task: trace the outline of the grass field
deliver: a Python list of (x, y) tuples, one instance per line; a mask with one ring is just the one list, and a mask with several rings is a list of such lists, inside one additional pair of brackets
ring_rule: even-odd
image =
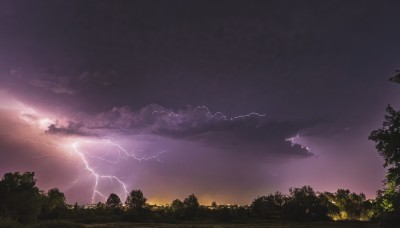
[(272, 221), (274, 222), (269, 222), (253, 224), (222, 224), (195, 224), (191, 223), (169, 224), (157, 224), (135, 223), (117, 223), (99, 224), (95, 224), (85, 225), (85, 227), (99, 227), (103, 228), (116, 227), (139, 227), (150, 228), (148, 227), (161, 228), (163, 227), (168, 228), (172, 227), (187, 228), (219, 228), (240, 227), (244, 228), (245, 227), (257, 228), (268, 227), (278, 228), (295, 227), (348, 227), (379, 227), (379, 224), (360, 222), (280, 222)]

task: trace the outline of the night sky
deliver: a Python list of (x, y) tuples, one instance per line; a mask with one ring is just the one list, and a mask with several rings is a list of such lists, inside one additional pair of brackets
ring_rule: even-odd
[(124, 200), (127, 191), (140, 188), (151, 203), (167, 203), (194, 193), (202, 203), (250, 203), (255, 197), (277, 191), (288, 192), (288, 188), (310, 185), (317, 191), (335, 191), (339, 188), (345, 188), (374, 197), (377, 190), (382, 188), (385, 170), (372, 142), (367, 139), (370, 132), (381, 125), (386, 104), (399, 105), (399, 88), (388, 80), (400, 66), (400, 1), (322, 1), (318, 0), (266, 1), (75, 1), (68, 0), (36, 1), (12, 1), (0, 0), (0, 173), (34, 171), (41, 190), (57, 187), (66, 194), (69, 203), (86, 203), (102, 201), (113, 191)]

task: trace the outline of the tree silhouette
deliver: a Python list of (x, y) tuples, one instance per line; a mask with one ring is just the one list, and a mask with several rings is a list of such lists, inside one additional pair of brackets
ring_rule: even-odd
[(37, 217), (41, 211), (42, 201), (42, 197), (39, 190), (36, 186), (36, 180), (33, 172), (25, 172), (23, 175), (18, 172), (14, 173), (6, 173), (3, 178), (0, 182), (0, 212), (2, 216), (6, 217), (10, 217), (23, 223), (27, 223), (36, 221)]
[(370, 134), (369, 139), (374, 141), (376, 143), (376, 147), (379, 153), (384, 159), (384, 167), (388, 167), (388, 173), (386, 177), (386, 183), (394, 185), (395, 188), (399, 188), (400, 184), (400, 111), (397, 111), (389, 105), (386, 109), (385, 121), (383, 123), (383, 127), (377, 130), (375, 130)]
[(59, 207), (65, 207), (66, 205), (66, 199), (64, 193), (62, 192), (57, 188), (53, 188), (53, 189), (48, 190), (47, 194), (48, 200), (48, 202), (50, 210)]
[(257, 217), (262, 218), (268, 218), (277, 217), (281, 216), (281, 213), (283, 205), (284, 204), (286, 199), (285, 199), (284, 195), (279, 192), (274, 193), (276, 194), (271, 194), (267, 196), (264, 196), (258, 197), (252, 202), (251, 206), (251, 210), (253, 214)]
[(309, 219), (318, 220), (328, 219), (327, 215), (328, 213), (328, 209), (327, 207), (310, 186), (304, 186), (301, 188), (289, 188), (290, 197), (285, 204), (284, 211), (285, 209), (285, 216), (288, 218), (297, 220), (301, 219), (305, 220)]
[(107, 204), (105, 204), (107, 208), (112, 209), (120, 208), (122, 205), (121, 201), (119, 196), (113, 193), (112, 192), (108, 198), (107, 197), (106, 203)]
[(340, 220), (341, 218), (340, 210), (338, 206), (334, 203), (336, 203), (335, 198), (335, 194), (330, 192), (323, 192), (318, 195), (318, 197), (322, 205), (324, 205), (324, 207), (328, 209), (327, 215), (334, 220)]
[(185, 217), (188, 218), (193, 218), (195, 215), (199, 207), (199, 203), (197, 197), (193, 194), (192, 194), (185, 198), (183, 202), (185, 210)]
[(184, 209), (184, 204), (181, 200), (177, 199), (176, 199), (172, 201), (171, 206), (171, 211), (174, 217), (180, 219), (178, 218), (182, 218), (184, 215), (185, 207)]
[(47, 194), (44, 197), (41, 214), (41, 217), (45, 217), (55, 219), (53, 218), (58, 218), (62, 217), (62, 215), (66, 213), (67, 208), (65, 195), (57, 188), (53, 188), (53, 189), (48, 190)]
[(143, 195), (142, 191), (140, 190), (132, 190), (126, 200), (126, 206), (130, 209), (136, 210), (137, 211), (141, 209), (145, 206), (147, 200)]
[[(372, 131), (368, 138), (374, 142), (377, 150), (384, 160), (384, 165), (387, 169), (387, 173), (385, 183), (385, 187), (383, 191), (378, 192), (377, 200), (380, 207), (380, 212), (386, 222), (393, 224), (400, 223), (400, 146), (400, 110), (396, 110), (392, 107), (389, 104), (386, 109), (387, 114), (385, 116), (382, 128)], [(391, 81), (400, 84), (400, 73), (389, 80)]]
[[(397, 202), (389, 200), (391, 195), (382, 191), (378, 198), (378, 204), (366, 199), (365, 194), (357, 194), (341, 188), (335, 193), (326, 192), (317, 194), (310, 186), (289, 189), (290, 195), (284, 195), (279, 192), (266, 196), (256, 197), (250, 206), (228, 205), (218, 205), (214, 201), (211, 207), (200, 205), (196, 196), (192, 194), (182, 201), (178, 199), (174, 200), (170, 206), (150, 205), (146, 206), (146, 199), (140, 189), (129, 192), (126, 202), (128, 210), (120, 210), (121, 202), (119, 197), (115, 194), (111, 193), (105, 204), (100, 202), (94, 207), (80, 207), (77, 203), (68, 210), (65, 201), (65, 196), (57, 187), (44, 193), (37, 188), (33, 173), (6, 173), (0, 183), (0, 227), (3, 227), (2, 218), (10, 218), (25, 223), (35, 221), (41, 209), (40, 219), (44, 220), (51, 219), (70, 219), (75, 221), (89, 223), (93, 222), (128, 221), (134, 222), (143, 221), (174, 221), (174, 219), (213, 219), (226, 222), (231, 220), (244, 221), (250, 218), (269, 219), (314, 220), (326, 220), (328, 215), (334, 219), (369, 220), (373, 214), (385, 207), (389, 207), (393, 210), (382, 214), (386, 220), (396, 224), (398, 214), (393, 206)], [(375, 205), (384, 205), (376, 210)]]
[(344, 215), (344, 219), (356, 220), (357, 219), (361, 217), (363, 203), (366, 199), (365, 195), (362, 193), (359, 195), (355, 193), (350, 193), (350, 191), (349, 190), (339, 189), (335, 195), (336, 195), (336, 199), (335, 201), (339, 207), (340, 211), (345, 213)]

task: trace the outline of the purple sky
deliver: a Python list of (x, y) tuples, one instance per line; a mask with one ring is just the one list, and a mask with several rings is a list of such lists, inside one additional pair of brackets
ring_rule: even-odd
[(316, 191), (335, 191), (339, 188), (346, 188), (373, 197), (382, 184), (385, 172), (381, 159), (368, 138), (369, 132), (381, 126), (386, 104), (400, 105), (397, 99), (400, 89), (387, 81), (399, 67), (400, 54), (399, 3), (394, 1), (209, 1), (0, 1), (0, 173), (34, 171), (41, 189), (57, 187), (67, 194), (68, 203), (85, 203), (103, 201), (112, 191), (125, 198), (126, 191), (140, 188), (151, 203), (167, 203), (193, 193), (199, 197), (201, 203), (250, 203), (255, 197), (279, 190), (286, 193), (289, 187), (311, 185)]

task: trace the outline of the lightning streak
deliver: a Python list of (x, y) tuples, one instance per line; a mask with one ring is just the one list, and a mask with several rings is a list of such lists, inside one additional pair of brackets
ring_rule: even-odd
[[(141, 157), (137, 156), (136, 154), (132, 153), (119, 144), (110, 140), (81, 140), (83, 139), (76, 140), (69, 144), (51, 143), (29, 139), (29, 138), (24, 140), (27, 142), (40, 145), (57, 150), (65, 151), (71, 153), (75, 155), (80, 159), (84, 166), (84, 167), (94, 178), (95, 183), (93, 187), (92, 192), (91, 202), (95, 203), (96, 196), (100, 196), (105, 200), (107, 197), (100, 189), (99, 185), (102, 180), (108, 180), (116, 183), (121, 187), (123, 191), (124, 197), (126, 199), (128, 192), (129, 194), (127, 184), (118, 177), (113, 175), (105, 175), (100, 173), (93, 168), (90, 164), (88, 158), (96, 159), (104, 161), (110, 163), (114, 164), (118, 164), (121, 159), (125, 159), (132, 158), (139, 162), (154, 159), (160, 162), (159, 155), (166, 151), (162, 151)], [(116, 160), (111, 160), (101, 156), (97, 156), (86, 153), (82, 147), (84, 144), (97, 145), (106, 145), (111, 146), (117, 150), (111, 150), (111, 152), (116, 152), (117, 158)], [(41, 156), (35, 157), (36, 158), (42, 158), (54, 156), (56, 155), (52, 154), (46, 154)], [(17, 137), (15, 135), (7, 133), (0, 132), (0, 135), (5, 135), (13, 137)], [(73, 182), (75, 185), (78, 181), (78, 179)]]
[[(107, 196), (99, 189), (100, 180), (107, 179), (112, 182), (115, 181), (123, 190), (125, 200), (129, 192), (128, 191), (127, 184), (122, 181), (121, 179), (116, 176), (112, 175), (103, 175), (96, 171), (90, 164), (87, 158), (89, 157), (94, 158), (114, 164), (116, 164), (122, 159), (132, 158), (140, 162), (140, 161), (154, 159), (160, 161), (158, 156), (166, 151), (163, 151), (146, 156), (142, 157), (139, 157), (133, 153), (131, 153), (121, 145), (110, 140), (78, 140), (73, 142), (71, 146), (72, 152), (78, 156), (84, 165), (86, 170), (94, 177), (95, 181), (92, 192), (92, 203), (94, 203), (96, 196), (103, 197), (105, 200)], [(117, 149), (118, 155), (116, 160), (110, 160), (103, 157), (96, 156), (90, 155), (84, 152), (79, 146), (83, 144), (94, 144), (99, 145), (103, 144), (105, 145), (109, 145)]]
[(126, 198), (128, 193), (127, 187), (125, 183), (118, 178), (119, 177), (108, 175), (101, 175), (97, 173), (94, 169), (90, 167), (89, 163), (86, 159), (84, 153), (80, 151), (78, 147), (79, 144), (80, 143), (76, 142), (72, 144), (72, 148), (75, 153), (80, 157), (85, 166), (85, 169), (89, 171), (95, 178), (95, 184), (93, 188), (92, 201), (93, 204), (95, 201), (95, 197), (96, 195), (100, 195), (102, 197), (106, 197), (98, 188), (99, 183), (99, 179), (103, 179), (105, 178), (111, 180), (116, 180), (122, 187), (124, 191), (124, 198)]

